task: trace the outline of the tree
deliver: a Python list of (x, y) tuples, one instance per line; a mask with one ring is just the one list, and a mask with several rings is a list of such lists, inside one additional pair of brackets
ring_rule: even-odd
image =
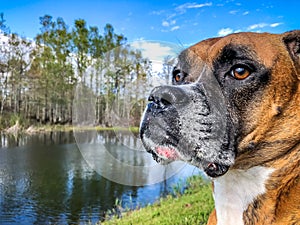
[[(140, 116), (145, 106), (144, 95), (147, 88), (147, 79), (151, 72), (151, 62), (143, 57), (141, 52), (133, 50), (126, 43), (126, 38), (121, 34), (116, 34), (111, 24), (106, 24), (102, 34), (96, 26), (88, 26), (85, 20), (79, 19), (75, 21), (73, 27), (69, 28), (61, 17), (55, 19), (49, 15), (45, 15), (39, 18), (40, 26), (40, 31), (35, 38), (35, 43), (11, 33), (7, 28), (3, 14), (0, 14), (0, 29), (6, 30), (5, 38), (0, 43), (0, 113), (11, 115), (16, 114), (34, 122), (57, 124), (71, 123), (73, 116), (74, 87), (79, 83), (84, 89), (82, 101), (90, 101), (91, 96), (95, 96), (95, 119), (94, 123), (108, 126), (117, 125), (112, 123), (112, 110), (127, 122), (122, 125), (137, 125)], [(86, 89), (89, 94), (84, 98)]]
[(33, 47), (32, 42), (20, 37), (17, 34), (14, 33), (10, 34), (3, 34), (0, 46), (0, 53), (1, 77), (1, 81), (0, 83), (1, 87), (0, 96), (1, 100), (0, 109), (0, 114), (3, 115), (5, 110), (9, 111), (19, 117), (26, 112), (26, 106), (27, 102), (26, 93), (27, 84), (27, 79), (26, 75), (30, 65), (29, 59), (29, 53)]
[[(59, 123), (71, 122), (72, 115), (71, 110), (72, 110), (73, 88), (76, 83), (76, 79), (72, 67), (72, 65), (69, 59), (71, 52), (71, 35), (68, 31), (65, 23), (62, 18), (57, 18), (57, 20), (53, 21), (51, 16), (47, 15), (40, 18), (41, 29), (41, 33), (37, 35), (36, 39), (37, 47), (31, 56), (32, 60), (31, 76), (37, 79), (36, 93), (34, 96), (36, 102), (38, 102), (36, 112), (37, 112), (36, 119), (42, 122)], [(40, 114), (40, 108), (42, 111)]]
[(4, 13), (0, 13), (0, 30), (4, 33), (2, 34), (6, 35), (10, 34), (10, 29), (6, 24), (6, 20), (4, 18)]
[(171, 75), (174, 67), (176, 63), (176, 59), (174, 57), (170, 56), (166, 56), (164, 59), (163, 64), (163, 78), (165, 78), (167, 82), (167, 84), (171, 83), (172, 81), (172, 77)]
[[(126, 38), (122, 35), (115, 34), (112, 25), (107, 24), (104, 28), (104, 32), (103, 36), (99, 34), (98, 29), (94, 27), (90, 27), (90, 49), (94, 71), (90, 76), (90, 78), (94, 77), (94, 83), (96, 84), (95, 91), (97, 96), (96, 107), (96, 119), (98, 123), (103, 124), (107, 126), (112, 126), (111, 122), (110, 113), (112, 109), (112, 104), (116, 99), (120, 92), (119, 90), (122, 82), (124, 79), (124, 66), (121, 61), (121, 59), (124, 55), (122, 51), (124, 49), (123, 45), (125, 44)], [(92, 79), (89, 84), (93, 83)]]
[(87, 29), (85, 20), (81, 19), (77, 19), (79, 20), (75, 20), (75, 26), (72, 31), (72, 51), (74, 54), (76, 64), (77, 68), (77, 74), (85, 83), (85, 72), (90, 62), (88, 55), (90, 46), (89, 39), (89, 30)]

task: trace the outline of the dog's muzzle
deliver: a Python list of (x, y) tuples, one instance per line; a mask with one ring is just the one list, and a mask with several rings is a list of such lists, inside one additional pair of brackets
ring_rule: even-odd
[(175, 86), (160, 86), (153, 89), (149, 97), (149, 103), (146, 108), (140, 126), (140, 135), (143, 143), (147, 151), (151, 153), (156, 161), (160, 163), (167, 163), (177, 160), (182, 160), (203, 169), (209, 177), (216, 177), (225, 174), (234, 161), (235, 155), (231, 122), (227, 110), (226, 103), (217, 80), (206, 69), (201, 75), (197, 83)]

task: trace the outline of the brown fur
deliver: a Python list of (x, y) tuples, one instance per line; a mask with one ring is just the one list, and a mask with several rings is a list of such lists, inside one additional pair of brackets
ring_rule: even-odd
[(300, 224), (300, 201), (299, 197), (300, 189), (300, 144), (284, 157), (273, 163), (270, 166), (278, 169), (272, 175), (266, 185), (267, 189), (267, 193), (259, 197), (252, 203), (244, 213), (244, 217), (245, 225), (255, 224), (259, 225), (270, 224), (286, 225), (291, 224)]
[[(298, 55), (300, 46), (300, 30), (279, 35), (264, 33), (263, 34), (253, 33), (244, 33), (234, 34), (221, 38), (210, 39), (200, 42), (189, 49), (186, 55), (193, 55), (197, 54), (198, 60), (206, 63), (211, 66), (222, 50), (228, 43), (248, 45), (255, 52), (258, 61), (271, 70), (271, 79), (260, 97), (251, 102), (247, 109), (243, 114), (243, 118), (244, 124), (240, 136), (236, 161), (233, 168), (244, 169), (248, 169), (258, 165), (277, 169), (272, 175), (266, 184), (267, 192), (255, 200), (244, 213), (244, 223), (256, 225), (261, 224), (300, 224), (300, 109), (300, 60)], [(215, 209), (207, 223), (211, 225), (217, 222)]]

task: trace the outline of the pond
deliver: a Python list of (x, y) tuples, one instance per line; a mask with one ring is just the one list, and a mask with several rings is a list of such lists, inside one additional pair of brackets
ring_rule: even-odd
[(153, 161), (151, 155), (146, 153), (136, 135), (129, 132), (119, 132), (109, 131), (105, 132), (89, 131), (76, 132), (60, 132), (42, 133), (34, 135), (14, 136), (7, 136), (3, 134), (0, 137), (0, 224), (93, 224), (102, 220), (108, 211), (114, 209), (116, 202), (123, 208), (132, 208), (141, 207), (154, 202), (162, 196), (172, 192), (175, 186), (180, 186), (187, 177), (201, 172), (194, 167), (178, 162), (163, 166)]

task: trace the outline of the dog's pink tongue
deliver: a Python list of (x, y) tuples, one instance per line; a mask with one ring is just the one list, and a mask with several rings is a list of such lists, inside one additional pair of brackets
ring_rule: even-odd
[(160, 155), (166, 158), (171, 160), (175, 160), (179, 158), (179, 156), (175, 150), (175, 149), (169, 147), (165, 147), (159, 146), (160, 147), (156, 147), (156, 152)]

